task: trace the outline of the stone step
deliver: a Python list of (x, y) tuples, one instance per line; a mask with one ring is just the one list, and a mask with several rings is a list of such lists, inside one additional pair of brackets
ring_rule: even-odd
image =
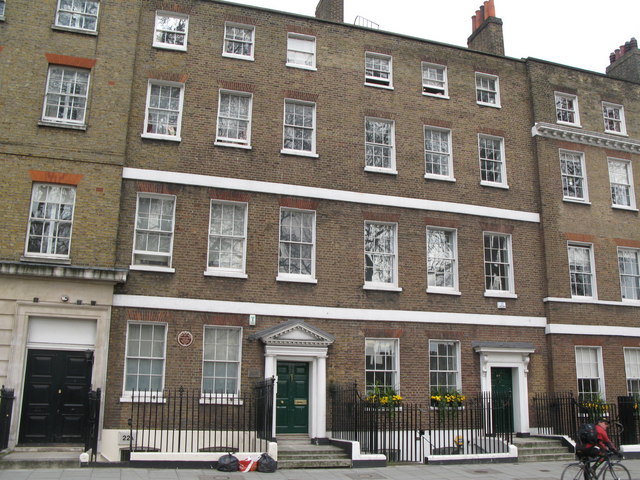
[(301, 459), (327, 459), (334, 458), (338, 459), (351, 458), (346, 453), (342, 452), (327, 452), (323, 453), (317, 452), (288, 452), (284, 453), (279, 451), (278, 456), (278, 460)]
[(518, 454), (518, 462), (526, 463), (529, 462), (570, 462), (575, 460), (574, 454), (568, 453), (554, 453), (552, 454), (542, 454), (538, 455), (534, 454), (529, 455), (527, 454), (522, 455)]
[(81, 452), (73, 451), (61, 451), (25, 450), (17, 451), (15, 450), (0, 457), (0, 469), (56, 469), (77, 468), (80, 466), (79, 457)]
[(296, 469), (319, 468), (325, 469), (328, 468), (351, 468), (351, 459), (320, 459), (298, 460), (281, 460), (279, 457), (278, 464), (278, 469)]

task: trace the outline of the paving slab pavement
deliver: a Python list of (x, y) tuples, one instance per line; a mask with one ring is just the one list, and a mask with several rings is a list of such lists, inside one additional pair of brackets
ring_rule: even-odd
[[(558, 462), (536, 462), (530, 463), (461, 464), (457, 465), (430, 465), (412, 464), (394, 465), (382, 468), (279, 470), (274, 473), (225, 473), (214, 470), (196, 469), (158, 469), (109, 467), (91, 468), (0, 470), (0, 480), (472, 480), (534, 480), (559, 479), (566, 463)], [(640, 480), (640, 460), (625, 460), (624, 463), (630, 471), (632, 480)]]

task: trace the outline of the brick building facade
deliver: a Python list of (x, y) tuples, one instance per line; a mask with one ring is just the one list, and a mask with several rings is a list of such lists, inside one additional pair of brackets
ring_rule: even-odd
[[(19, 0), (8, 2), (0, 31), (0, 60), (19, 69), (37, 85), (46, 85), (46, 66), (61, 55), (93, 60), (87, 112), (91, 121), (85, 129), (51, 128), (38, 114), (42, 99), (17, 90), (10, 95), (28, 97), (32, 105), (15, 106), (16, 123), (6, 121), (2, 144), (3, 172), (23, 174), (8, 193), (19, 208), (4, 212), (9, 229), (2, 233), (2, 268), (25, 269), (24, 236), (32, 186), (35, 170), (84, 175), (87, 190), (73, 217), (73, 252), (62, 260), (90, 271), (106, 269), (111, 277), (102, 286), (108, 339), (108, 367), (104, 381), (91, 384), (104, 390), (100, 454), (109, 461), (121, 458), (118, 433), (125, 428), (132, 391), (179, 387), (225, 395), (230, 402), (259, 379), (276, 375), (285, 382), (290, 368), (306, 367), (304, 422), (289, 417), (295, 398), (282, 398), (275, 432), (297, 431), (321, 440), (331, 436), (327, 415), (327, 386), (357, 382), (363, 391), (389, 387), (409, 401), (428, 401), (434, 391), (456, 391), (467, 395), (497, 389), (498, 378), (506, 379), (513, 396), (515, 432), (531, 432), (529, 399), (536, 393), (571, 390), (595, 398), (640, 393), (633, 372), (640, 369), (640, 331), (635, 324), (640, 297), (638, 254), (640, 244), (632, 167), (640, 152), (640, 79), (619, 68), (617, 78), (541, 61), (504, 57), (501, 21), (488, 1), (475, 19), (468, 49), (342, 23), (342, 0), (321, 0), (314, 18), (211, 0), (128, 2), (128, 12), (105, 0), (100, 2), (97, 30), (91, 33), (51, 27), (48, 22), (60, 4), (42, 1), (38, 26)], [(65, 306), (58, 301), (59, 280), (45, 277), (52, 313), (7, 314), (7, 325), (46, 316), (71, 317), (81, 290)], [(25, 364), (17, 363), (6, 378), (21, 404)], [(3, 298), (6, 312), (45, 295), (25, 286), (20, 298)], [(23, 274), (5, 271), (0, 280), (11, 286), (23, 281)], [(42, 72), (28, 70), (22, 58), (41, 58)], [(638, 57), (635, 43), (612, 63)], [(21, 355), (44, 346), (27, 341), (18, 346)], [(118, 36), (128, 38), (123, 51), (109, 45)], [(47, 30), (47, 42), (34, 43), (32, 38)]]

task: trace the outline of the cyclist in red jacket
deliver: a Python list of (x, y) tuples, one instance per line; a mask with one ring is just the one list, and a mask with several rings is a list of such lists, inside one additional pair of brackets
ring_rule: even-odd
[(592, 444), (588, 443), (585, 445), (587, 454), (594, 457), (601, 457), (596, 460), (591, 468), (594, 473), (596, 469), (603, 461), (605, 452), (611, 452), (619, 455), (619, 452), (616, 447), (610, 439), (607, 433), (607, 430), (609, 426), (609, 419), (600, 417), (596, 422), (597, 444)]

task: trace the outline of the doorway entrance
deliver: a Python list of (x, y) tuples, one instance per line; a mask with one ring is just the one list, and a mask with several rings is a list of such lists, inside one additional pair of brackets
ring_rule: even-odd
[(73, 351), (28, 349), (27, 354), (24, 393), (23, 397), (19, 443), (84, 443), (88, 406), (88, 393), (90, 389), (93, 358), (93, 351)]
[(309, 426), (309, 364), (304, 362), (297, 362), (279, 361), (277, 364), (277, 375), (278, 379), (276, 401), (276, 433), (307, 433)]
[(492, 424), (494, 433), (504, 433), (513, 432), (514, 419), (513, 410), (513, 392), (512, 369), (501, 367), (491, 367), (491, 395), (494, 415)]

